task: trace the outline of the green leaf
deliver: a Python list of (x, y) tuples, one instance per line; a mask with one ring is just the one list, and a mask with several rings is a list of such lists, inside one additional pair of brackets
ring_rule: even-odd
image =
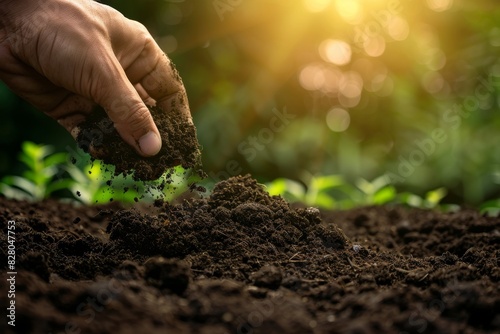
[(90, 180), (87, 175), (81, 170), (75, 166), (73, 165), (63, 166), (64, 169), (76, 183), (83, 184), (90, 182)]
[(35, 170), (36, 168), (36, 162), (33, 156), (30, 155), (25, 152), (21, 152), (19, 155), (19, 160), (25, 164), (30, 170)]
[(59, 153), (56, 153), (49, 156), (44, 160), (44, 166), (48, 167), (53, 166), (61, 165), (65, 164), (68, 160), (68, 154), (63, 152)]
[(303, 200), (303, 199), (305, 195), (305, 190), (304, 186), (300, 183), (293, 180), (287, 179), (285, 179), (285, 181), (286, 191), (281, 195), (291, 195), (294, 199), (299, 201)]
[(406, 193), (401, 193), (399, 196), (399, 201), (403, 204), (414, 207), (423, 207), (423, 204), (424, 200), (420, 197), (416, 195), (411, 193), (405, 192)]
[(311, 205), (318, 206), (324, 209), (328, 209), (332, 210), (336, 208), (336, 202), (334, 198), (325, 193), (319, 193), (316, 198), (316, 199), (315, 203), (308, 203), (308, 205)]
[(29, 141), (25, 141), (22, 145), (22, 149), (28, 156), (32, 157), (34, 161), (41, 161), (47, 156), (53, 152), (53, 147), (48, 145), (43, 145), (34, 143)]
[(341, 176), (335, 175), (331, 175), (327, 176), (323, 176), (315, 177), (313, 178), (311, 183), (313, 187), (319, 191), (321, 191), (333, 188), (340, 186), (344, 184), (343, 178)]
[(386, 175), (385, 174), (378, 177), (371, 182), (376, 192), (381, 189), (390, 184), (390, 178)]
[(500, 213), (500, 207), (487, 207), (482, 209), (481, 208), (480, 212), (482, 215), (486, 215), (489, 217), (498, 217)]
[(360, 178), (356, 181), (355, 185), (365, 194), (368, 195), (372, 195), (375, 191), (373, 184), (362, 178)]
[(50, 180), (52, 177), (52, 175), (46, 175), (42, 173), (38, 173), (34, 171), (30, 170), (23, 172), (23, 178), (29, 180), (35, 184), (39, 186), (43, 186), (47, 184)]
[(375, 193), (373, 197), (373, 204), (380, 205), (385, 204), (393, 200), (396, 196), (396, 189), (392, 186), (386, 186)]
[(34, 183), (27, 179), (17, 176), (10, 176), (5, 178), (6, 183), (12, 186), (14, 186), (22, 190), (28, 194), (33, 198), (38, 199), (42, 198), (41, 194), (44, 191), (40, 191), (39, 187)]
[(446, 196), (447, 192), (448, 191), (444, 188), (443, 187), (430, 191), (426, 194), (425, 199), (426, 207), (431, 208), (433, 208), (437, 206), (442, 199)]
[(54, 192), (59, 190), (66, 189), (71, 189), (71, 187), (74, 183), (74, 181), (70, 179), (60, 179), (50, 183), (47, 187), (45, 191), (45, 197), (47, 197)]
[(285, 193), (286, 189), (286, 180), (283, 178), (278, 178), (280, 179), (276, 179), (271, 182), (266, 184), (266, 189), (270, 196), (282, 195)]
[(0, 184), (0, 193), (1, 193), (8, 198), (10, 198), (20, 200), (33, 200), (35, 199), (32, 195), (25, 192), (17, 188), (12, 187), (6, 184)]

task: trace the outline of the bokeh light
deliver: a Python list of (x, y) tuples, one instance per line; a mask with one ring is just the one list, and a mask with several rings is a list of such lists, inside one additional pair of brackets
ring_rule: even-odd
[(349, 44), (341, 40), (327, 39), (321, 43), (319, 48), (319, 52), (322, 58), (326, 61), (340, 66), (348, 64), (351, 60), (352, 52), (351, 48)]
[(372, 57), (377, 57), (381, 56), (384, 52), (386, 48), (386, 42), (385, 40), (382, 36), (378, 35), (366, 39), (363, 46), (366, 53), (368, 55)]
[(167, 54), (173, 52), (177, 49), (178, 45), (178, 42), (175, 36), (169, 35), (159, 38), (158, 43), (162, 50)]
[(356, 24), (360, 23), (363, 17), (363, 14), (361, 6), (358, 0), (335, 0), (336, 9), (342, 18), (347, 22), (351, 24)]
[(453, 0), (426, 0), (429, 8), (437, 12), (441, 12), (450, 9), (453, 4)]
[(351, 120), (350, 114), (345, 110), (341, 108), (335, 107), (328, 111), (326, 118), (326, 122), (331, 131), (336, 132), (342, 132), (346, 131), (349, 127)]
[(360, 100), (363, 87), (363, 81), (360, 75), (356, 72), (352, 71), (349, 71), (344, 73), (340, 82), (339, 87), (339, 101), (342, 106), (350, 108), (354, 107), (358, 104)]
[(326, 81), (324, 66), (320, 64), (309, 64), (300, 71), (299, 77), (299, 81), (301, 85), (304, 89), (312, 91), (319, 90), (322, 88)]
[(410, 29), (408, 23), (405, 19), (400, 16), (394, 16), (396, 15), (392, 16), (387, 25), (386, 29), (388, 33), (394, 40), (398, 41), (402, 41), (406, 39), (408, 37)]

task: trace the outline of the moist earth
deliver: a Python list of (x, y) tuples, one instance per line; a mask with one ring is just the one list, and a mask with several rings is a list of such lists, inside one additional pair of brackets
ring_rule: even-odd
[[(105, 206), (77, 207), (50, 200), (37, 203), (18, 202), (0, 197), (1, 236), (0, 266), (7, 272), (7, 221), (16, 220), (16, 327), (8, 326), (5, 317), (7, 298), (2, 297), (0, 303), (5, 318), (0, 325), (1, 333), (389, 333), (500, 333), (500, 219), (483, 216), (472, 210), (446, 213), (393, 206), (368, 207), (347, 211), (326, 212), (313, 208), (292, 206), (279, 197), (270, 197), (258, 183), (249, 176), (240, 176), (218, 183), (207, 198), (186, 200), (178, 205), (164, 203), (155, 207), (124, 208), (115, 203)], [(4, 297), (8, 288), (6, 279), (1, 279), (0, 286)]]
[(201, 169), (201, 155), (196, 133), (196, 129), (192, 122), (187, 120), (180, 107), (184, 102), (173, 99), (169, 113), (156, 106), (148, 106), (152, 116), (162, 137), (162, 147), (159, 153), (152, 157), (142, 157), (129, 145), (123, 141), (104, 110), (100, 106), (95, 109), (79, 127), (80, 131), (77, 137), (77, 142), (80, 148), (89, 153), (95, 158), (102, 160), (105, 164), (115, 165), (114, 171), (116, 175), (123, 174), (132, 174), (135, 179), (143, 181), (155, 180), (173, 167), (180, 165), (186, 169), (193, 168)]

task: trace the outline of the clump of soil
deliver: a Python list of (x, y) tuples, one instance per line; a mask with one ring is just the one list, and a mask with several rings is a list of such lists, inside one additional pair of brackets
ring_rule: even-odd
[(196, 135), (196, 129), (192, 122), (188, 121), (178, 106), (173, 101), (171, 109), (168, 113), (156, 106), (148, 106), (162, 138), (162, 147), (159, 153), (152, 157), (142, 157), (129, 145), (123, 141), (104, 110), (99, 106), (80, 126), (80, 131), (77, 137), (77, 143), (81, 149), (104, 162), (115, 166), (115, 175), (132, 173), (135, 179), (144, 181), (149, 180), (156, 180), (168, 170), (173, 167), (180, 165), (186, 169), (201, 167), (201, 154)]
[[(0, 323), (0, 332), (32, 333), (65, 332), (105, 333), (404, 333), (492, 333), (500, 330), (500, 218), (483, 217), (473, 210), (449, 214), (398, 207), (372, 207), (340, 212), (322, 212), (313, 208), (294, 208), (279, 197), (271, 197), (249, 176), (232, 178), (217, 184), (209, 198), (188, 200), (176, 205), (165, 203), (149, 212), (120, 208), (116, 203), (103, 207), (74, 207), (52, 201), (32, 204), (7, 200), (0, 197), (0, 225), (5, 232), (8, 220), (16, 220), (16, 318), (16, 328)], [(5, 270), (7, 263), (6, 247), (0, 249), (0, 267)], [(0, 234), (0, 244), (7, 245), (6, 233)], [(7, 281), (0, 279), (0, 289), (5, 292)], [(1, 298), (0, 308), (5, 310), (7, 298)]]

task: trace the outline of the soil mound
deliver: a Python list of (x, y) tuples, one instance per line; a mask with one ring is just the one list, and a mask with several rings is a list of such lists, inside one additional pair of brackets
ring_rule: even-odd
[[(450, 214), (396, 207), (374, 207), (341, 212), (321, 212), (314, 208), (294, 208), (279, 197), (270, 197), (259, 184), (248, 176), (232, 178), (217, 185), (208, 199), (187, 200), (177, 205), (163, 203), (155, 214), (120, 208), (116, 206), (77, 208), (51, 201), (34, 204), (1, 199), (0, 225), (5, 232), (8, 220), (16, 220), (17, 277), (16, 282), (17, 323), (15, 328), (0, 325), (0, 332), (35, 333), (60, 332), (81, 330), (86, 333), (162, 333), (166, 332), (183, 333), (424, 333), (496, 332), (500, 330), (500, 268), (500, 219), (483, 217), (471, 210)], [(0, 252), (0, 265), (6, 268), (7, 254), (4, 247)], [(0, 237), (1, 244), (7, 245), (4, 232)], [(6, 289), (6, 280), (1, 280), (0, 287)], [(5, 309), (7, 303), (2, 299), (0, 307)]]

